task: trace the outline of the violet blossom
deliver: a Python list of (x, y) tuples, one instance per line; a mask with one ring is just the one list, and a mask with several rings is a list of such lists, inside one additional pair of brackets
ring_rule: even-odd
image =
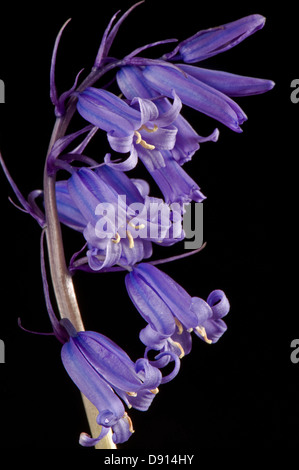
[[(118, 85), (123, 94), (128, 100), (132, 100), (136, 95), (148, 99), (152, 99), (158, 109), (163, 113), (167, 112), (171, 106), (169, 99), (164, 96), (157, 96), (157, 92), (148, 84), (144, 78), (142, 67), (132, 66), (128, 65), (120, 68), (116, 75)], [(217, 141), (219, 136), (219, 132), (216, 128), (212, 134), (206, 137), (201, 136), (197, 133), (186, 119), (180, 113), (172, 123), (177, 129), (175, 146), (171, 150), (172, 157), (181, 165), (190, 160), (195, 153), (200, 148), (200, 144), (209, 141)], [(140, 154), (140, 158), (148, 170), (152, 171), (158, 167), (151, 166), (149, 161)], [(165, 152), (162, 151), (163, 157)]]
[(138, 311), (148, 324), (140, 334), (141, 341), (147, 346), (147, 350), (153, 349), (163, 351), (171, 350), (181, 356), (183, 356), (191, 351), (191, 331), (207, 343), (216, 343), (226, 330), (226, 325), (222, 319), (229, 311), (230, 307), (229, 302), (223, 291), (215, 290), (210, 293), (206, 301), (198, 297), (191, 297), (186, 290), (166, 274), (153, 265), (146, 263), (141, 263), (133, 268), (126, 276), (125, 281), (128, 294)]
[[(208, 344), (216, 343), (228, 328), (223, 319), (230, 311), (230, 303), (222, 289), (213, 290), (206, 299), (192, 296), (172, 278), (156, 267), (151, 259), (154, 244), (167, 247), (185, 239), (182, 223), (185, 204), (200, 203), (205, 199), (197, 182), (182, 168), (206, 141), (217, 141), (219, 134), (217, 127), (208, 137), (202, 137), (184, 117), (184, 106), (190, 107), (218, 121), (238, 133), (248, 116), (232, 98), (263, 93), (274, 87), (272, 81), (201, 68), (193, 64), (230, 49), (264, 26), (264, 17), (252, 15), (218, 27), (201, 31), (181, 42), (171, 51), (156, 60), (138, 56), (152, 46), (168, 44), (177, 40), (164, 40), (140, 47), (120, 60), (107, 56), (122, 23), (139, 2), (126, 11), (115, 24), (116, 13), (106, 28), (90, 74), (80, 83), (78, 73), (71, 89), (58, 96), (55, 81), (56, 56), (60, 39), (67, 22), (59, 32), (53, 50), (50, 74), (50, 95), (56, 118), (44, 167), (43, 190), (33, 190), (26, 199), (15, 184), (0, 154), (0, 162), (7, 178), (24, 211), (32, 216), (42, 229), (41, 244), (41, 258), (42, 276), (46, 305), (54, 335), (62, 344), (61, 356), (64, 367), (76, 386), (98, 410), (96, 421), (102, 428), (100, 434), (92, 437), (85, 433), (80, 435), (80, 443), (85, 446), (96, 446), (105, 441), (111, 429), (114, 444), (125, 442), (133, 434), (133, 426), (125, 407), (147, 411), (160, 386), (172, 380), (180, 370), (180, 358), (191, 352), (193, 333)], [(126, 272), (125, 285), (130, 299), (146, 323), (138, 336), (145, 346), (145, 354), (135, 362), (114, 342), (102, 334), (85, 330), (76, 297), (72, 276), (79, 265), (74, 254), (68, 267), (66, 262), (60, 223), (82, 234), (85, 243), (80, 253), (86, 249), (86, 264), (91, 272), (103, 272), (116, 266)], [(108, 152), (99, 162), (89, 157), (85, 150), (97, 131), (105, 131), (110, 148), (117, 154), (114, 160)], [(95, 87), (97, 80), (112, 70), (124, 97), (120, 97), (108, 90)], [(146, 178), (131, 177), (130, 170), (137, 169), (139, 159), (143, 163), (147, 175), (154, 180), (162, 194), (161, 198), (150, 196), (150, 185)], [(47, 241), (49, 269), (58, 311), (56, 316), (51, 300), (43, 247), (44, 235)], [(68, 134), (68, 126), (76, 113), (91, 124)], [(163, 377), (161, 369), (170, 362), (175, 363), (172, 372)], [(86, 137), (73, 149), (69, 149), (76, 139), (87, 133)], [(69, 171), (68, 179), (58, 179), (59, 170)], [(91, 409), (86, 406), (89, 423), (94, 418)], [(153, 361), (148, 359), (152, 349), (156, 355)], [(107, 441), (103, 447), (112, 448)], [(43, 196), (43, 205), (37, 202)], [(180, 259), (181, 254), (170, 259)]]
[[(241, 126), (247, 119), (246, 115), (237, 103), (230, 98), (236, 96), (245, 96), (263, 93), (272, 89), (274, 85), (273, 81), (269, 80), (242, 76), (216, 70), (209, 70), (194, 66), (178, 63), (171, 67), (172, 62), (194, 63), (230, 49), (264, 26), (265, 18), (259, 15), (250, 15), (234, 22), (204, 31), (200, 31), (193, 36), (183, 41), (170, 53), (164, 54), (162, 58), (165, 62), (160, 62), (142, 65), (141, 61), (139, 68), (142, 73), (144, 83), (143, 90), (150, 88), (152, 96), (164, 95), (171, 98), (172, 89), (177, 93), (183, 104), (203, 113), (215, 119), (237, 132), (242, 132)], [(125, 84), (123, 75), (118, 74), (118, 81), (122, 90), (128, 90), (130, 86)]]
[[(175, 141), (177, 130), (172, 124), (180, 112), (181, 106), (181, 101), (174, 92), (170, 94), (174, 99), (172, 107), (165, 113), (161, 113), (153, 101), (138, 97), (134, 97), (129, 104), (109, 91), (93, 88), (88, 88), (78, 95), (77, 111), (89, 122), (95, 126), (107, 132), (107, 137), (110, 145), (113, 150), (120, 153), (126, 153), (130, 152), (130, 156), (125, 162), (119, 163), (113, 163), (107, 157), (105, 163), (116, 166), (120, 170), (124, 170), (128, 171), (136, 166), (139, 153), (144, 154), (149, 157), (154, 167), (159, 167), (164, 165), (163, 159), (160, 150), (171, 150), (175, 145)], [(151, 152), (146, 153), (147, 149)]]
[(159, 369), (151, 365), (147, 359), (141, 358), (134, 363), (124, 351), (106, 336), (92, 331), (83, 331), (77, 332), (67, 319), (60, 321), (69, 334), (69, 339), (62, 346), (61, 355), (63, 364), (68, 374), (79, 389), (94, 405), (98, 410), (97, 423), (103, 427), (99, 437), (92, 438), (86, 433), (81, 434), (80, 443), (85, 446), (93, 446), (106, 435), (111, 427), (113, 433), (112, 438), (115, 443), (125, 442), (133, 432), (132, 423), (125, 409), (124, 404), (120, 397), (130, 406), (143, 411), (147, 410), (158, 391), (158, 388), (162, 381), (162, 375)]
[(82, 168), (74, 172), (70, 179), (56, 182), (56, 197), (59, 217), (61, 222), (78, 231), (83, 233), (88, 246), (87, 255), (90, 268), (96, 271), (118, 264), (126, 266), (131, 266), (145, 258), (149, 258), (152, 253), (152, 242), (169, 245), (180, 241), (185, 236), (182, 227), (182, 220), (180, 212), (173, 213), (168, 205), (161, 199), (153, 198), (148, 195), (149, 185), (143, 180), (131, 180), (124, 172), (115, 170), (105, 164), (93, 170), (86, 168)]

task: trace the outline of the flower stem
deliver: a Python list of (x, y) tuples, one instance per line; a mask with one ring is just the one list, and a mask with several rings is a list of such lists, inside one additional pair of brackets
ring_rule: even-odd
[[(56, 180), (56, 176), (48, 173), (48, 156), (55, 142), (60, 138), (64, 136), (71, 120), (76, 110), (76, 104), (77, 98), (73, 95), (69, 101), (64, 115), (56, 119), (49, 145), (44, 171), (44, 183), (43, 183), (46, 226), (45, 230), (51, 278), (60, 317), (69, 319), (75, 327), (77, 331), (84, 331), (84, 326), (77, 300), (72, 277), (69, 272), (66, 263), (62, 236), (60, 224), (57, 211), (55, 186)], [(93, 437), (97, 437), (100, 433), (101, 428), (96, 422), (97, 411), (93, 405), (86, 397), (82, 395), (86, 413), (90, 428)], [(115, 62), (105, 66), (101, 69), (93, 70), (77, 89), (77, 93), (83, 91), (87, 86), (91, 86), (97, 79), (109, 70), (114, 67), (121, 64), (121, 62)], [(104, 449), (115, 449), (116, 447), (111, 438), (111, 434), (107, 434), (95, 447)]]

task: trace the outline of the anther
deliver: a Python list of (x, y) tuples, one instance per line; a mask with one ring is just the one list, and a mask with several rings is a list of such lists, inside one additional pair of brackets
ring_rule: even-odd
[(180, 321), (176, 318), (175, 317), (175, 322), (178, 329), (178, 333), (180, 336), (183, 332), (183, 327)]
[(140, 128), (140, 130), (145, 130), (146, 132), (153, 133), (157, 131), (158, 130), (158, 126), (155, 124), (153, 129), (148, 128), (144, 123)]
[(127, 420), (129, 425), (129, 430), (132, 434), (133, 433), (135, 432), (133, 428), (133, 424), (131, 419), (127, 413), (126, 411), (123, 416), (123, 418)]
[(137, 138), (136, 140), (136, 144), (140, 144), (140, 143), (142, 140), (141, 134), (137, 131), (135, 131), (134, 134), (135, 134)]
[(141, 224), (135, 225), (131, 222), (129, 222), (128, 225), (129, 225), (133, 228), (137, 230), (142, 229), (146, 228), (145, 227), (145, 224)]
[(135, 134), (137, 138), (136, 140), (136, 144), (140, 144), (143, 148), (150, 150), (156, 149), (155, 148), (155, 146), (147, 143), (146, 141), (142, 139), (140, 132), (136, 131), (133, 133)]
[(212, 340), (208, 339), (206, 331), (204, 327), (202, 326), (198, 326), (194, 329), (202, 336), (206, 343), (211, 344), (212, 342)]
[(181, 353), (179, 357), (180, 359), (185, 356), (185, 352), (182, 346), (179, 342), (175, 341), (170, 338), (167, 340), (173, 345), (180, 349)]
[(155, 389), (151, 389), (150, 392), (156, 395), (157, 394), (159, 393), (159, 389), (156, 387)]
[(121, 238), (118, 232), (115, 234), (115, 238), (113, 238), (111, 239), (113, 243), (118, 244), (121, 240)]
[(127, 395), (132, 397), (136, 397), (137, 395), (137, 393), (135, 392), (126, 392)]

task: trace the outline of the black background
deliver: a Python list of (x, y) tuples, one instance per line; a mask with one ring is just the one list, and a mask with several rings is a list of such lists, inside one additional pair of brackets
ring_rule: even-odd
[[(275, 447), (296, 447), (299, 436), (299, 365), (290, 362), (291, 341), (299, 336), (297, 297), (297, 247), (294, 242), (297, 234), (297, 125), (299, 118), (299, 106), (290, 102), (291, 80), (298, 78), (296, 17), (291, 2), (224, 2), (220, 3), (186, 0), (182, 2), (148, 0), (134, 11), (121, 28), (110, 53), (119, 58), (144, 44), (172, 37), (182, 40), (200, 30), (232, 21), (252, 13), (259, 13), (267, 17), (265, 27), (231, 50), (204, 62), (202, 66), (273, 80), (277, 86), (268, 94), (236, 99), (249, 117), (240, 135), (206, 117), (185, 108), (183, 113), (201, 135), (208, 135), (216, 126), (221, 130), (218, 143), (206, 143), (185, 167), (208, 197), (204, 204), (204, 236), (207, 246), (202, 252), (192, 257), (161, 267), (193, 295), (205, 298), (215, 288), (223, 289), (231, 302), (231, 310), (226, 319), (228, 330), (217, 344), (209, 346), (194, 336), (192, 353), (183, 359), (179, 375), (171, 382), (162, 386), (148, 413), (130, 411), (136, 433), (121, 448), (129, 451), (144, 449), (200, 452), (208, 448)], [(43, 332), (51, 330), (44, 302), (39, 264), (39, 228), (35, 222), (12, 206), (7, 199), (13, 193), (3, 175), (1, 179), (1, 294), (0, 337), (5, 343), (5, 364), (0, 364), (0, 448), (79, 448), (78, 437), (81, 431), (89, 431), (79, 393), (65, 372), (60, 360), (60, 344), (54, 337), (33, 335), (22, 331), (16, 323), (19, 316), (25, 328)], [(44, 160), (54, 120), (48, 85), (51, 54), (57, 32), (68, 17), (72, 18), (62, 38), (57, 61), (57, 85), (60, 93), (71, 86), (75, 75), (83, 67), (86, 74), (93, 63), (101, 37), (110, 18), (120, 7), (124, 11), (133, 3), (128, 1), (97, 2), (24, 5), (15, 9), (2, 7), (0, 22), (0, 77), (6, 84), (5, 104), (0, 105), (0, 147), (7, 165), (23, 194), (41, 187)], [(142, 355), (143, 347), (138, 338), (138, 333), (145, 323), (129, 301), (121, 273), (95, 274), (78, 273), (74, 279), (85, 328), (104, 333), (125, 349), (134, 360)], [(65, 231), (67, 257), (81, 246), (81, 239)], [(154, 258), (169, 256), (178, 252), (178, 247), (154, 250)], [(148, 57), (158, 57), (174, 47), (166, 46), (148, 52)], [(97, 149), (99, 159), (109, 149)]]

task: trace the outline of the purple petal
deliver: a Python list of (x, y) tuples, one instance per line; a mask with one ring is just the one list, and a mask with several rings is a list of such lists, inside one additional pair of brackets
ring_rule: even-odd
[(133, 303), (141, 315), (152, 327), (154, 329), (160, 333), (170, 336), (175, 330), (175, 322), (172, 314), (167, 305), (153, 289), (141, 277), (137, 275), (135, 269), (125, 276), (125, 282), (128, 293)]
[(186, 330), (181, 331), (183, 332), (179, 332), (176, 330), (174, 334), (173, 334), (171, 338), (173, 342), (180, 344), (180, 345), (183, 350), (185, 355), (189, 354), (191, 352), (192, 344), (192, 338), (191, 334)]
[[(129, 205), (135, 202), (141, 202), (142, 204), (144, 198), (136, 186), (135, 181), (128, 177), (124, 172), (120, 171), (116, 171), (112, 168), (107, 165), (102, 165), (97, 168), (96, 167), (94, 171), (101, 179), (103, 181), (113, 189), (120, 195), (125, 195), (127, 204)], [(149, 191), (149, 187), (148, 183), (142, 180), (137, 180), (142, 188), (145, 183), (147, 191)]]
[(158, 128), (154, 133), (149, 133), (145, 131), (141, 131), (141, 134), (149, 145), (154, 145), (155, 149), (160, 150), (170, 150), (174, 148), (176, 142), (177, 128), (173, 126), (169, 126), (168, 128)]
[[(161, 199), (149, 197), (146, 197), (144, 203), (144, 213), (140, 213), (141, 220), (144, 220), (146, 231), (146, 236), (148, 240), (159, 242), (159, 243), (170, 236), (172, 224), (171, 220), (172, 214), (169, 206)], [(181, 223), (181, 218), (178, 222)]]
[(260, 94), (269, 91), (274, 87), (274, 82), (270, 80), (255, 78), (233, 74), (221, 71), (206, 69), (194, 66), (180, 64), (180, 68), (188, 74), (206, 84), (231, 97), (246, 96)]
[[(112, 136), (124, 139), (122, 146), (122, 152), (124, 153), (130, 151), (131, 143), (130, 139), (135, 130), (140, 127), (140, 113), (122, 100), (112, 93), (105, 90), (89, 87), (83, 92), (79, 94), (78, 99), (77, 108), (82, 117), (95, 126), (107, 132)], [(117, 147), (115, 151), (120, 151)], [(129, 138), (126, 142), (125, 138)]]
[(176, 142), (175, 146), (172, 151), (173, 158), (181, 165), (190, 160), (195, 153), (200, 147), (200, 143), (211, 141), (216, 142), (219, 136), (219, 132), (216, 128), (208, 137), (203, 137), (197, 134), (190, 124), (184, 119), (182, 115), (179, 115), (177, 119), (174, 122), (174, 124), (177, 129)]
[(156, 122), (159, 116), (159, 113), (157, 108), (153, 102), (147, 99), (142, 98), (138, 97), (134, 97), (130, 104), (133, 108), (138, 109), (138, 107), (141, 115), (140, 122), (140, 126), (139, 124), (138, 129), (144, 124), (145, 124), (150, 121), (152, 121)]
[[(227, 328), (226, 324), (220, 319), (224, 316), (229, 312), (230, 306), (229, 302), (226, 296), (222, 290), (215, 290), (210, 293), (207, 300), (207, 304), (211, 307), (212, 314), (210, 318), (204, 319), (199, 324), (205, 328), (207, 338), (214, 343), (223, 335)], [(193, 299), (193, 308), (202, 308), (202, 304), (201, 306), (198, 299)], [(202, 339), (203, 339), (201, 334), (195, 330), (195, 333)]]
[(118, 194), (112, 188), (103, 181), (101, 179), (95, 172), (88, 168), (82, 168), (75, 173), (74, 173), (68, 181), (68, 190), (71, 198), (74, 202), (78, 209), (84, 216), (84, 218), (94, 225), (98, 222), (99, 218), (96, 212), (96, 209), (99, 203), (106, 203), (108, 200), (111, 205), (119, 203)]
[[(207, 338), (214, 343), (216, 343), (225, 332), (227, 330), (227, 326), (224, 321), (220, 320), (222, 319), (216, 320), (211, 319), (207, 321), (201, 326), (204, 326), (206, 333)], [(201, 339), (203, 339), (203, 337), (195, 330), (194, 329), (195, 334)]]
[[(142, 179), (131, 178), (131, 180), (136, 187), (142, 198), (144, 198), (149, 195), (150, 189), (149, 183), (146, 181)], [(138, 198), (135, 199), (138, 200)], [(136, 201), (131, 201), (134, 202)]]
[[(196, 133), (195, 131), (185, 118), (180, 114), (179, 114), (173, 122), (173, 126), (175, 126), (177, 130), (176, 136), (175, 145), (172, 150), (172, 154), (175, 159), (181, 165), (190, 160), (194, 154), (199, 148), (201, 143), (209, 141), (214, 141), (214, 142), (218, 140), (219, 132), (216, 128), (213, 133), (207, 137), (203, 137)], [(167, 114), (167, 110), (172, 106), (167, 98), (162, 98), (158, 100), (157, 99), (156, 103), (161, 115), (163, 113)]]
[(79, 440), (79, 444), (85, 447), (92, 447), (94, 446), (102, 439), (107, 435), (110, 429), (111, 428), (107, 427), (102, 426), (101, 431), (98, 437), (97, 438), (93, 438), (89, 435), (86, 433), (81, 433), (80, 436)]
[(160, 370), (159, 370), (151, 365), (148, 360), (144, 358), (141, 358), (136, 361), (135, 366), (136, 371), (139, 377), (143, 383), (142, 389), (147, 389), (151, 390), (156, 388), (160, 385), (162, 377)]
[[(216, 27), (200, 31), (193, 36), (180, 43), (175, 50), (178, 54), (180, 59), (187, 63), (192, 63), (200, 61), (230, 49), (238, 44), (246, 38), (263, 27), (265, 23), (265, 18), (262, 16), (257, 14), (244, 17), (238, 20)], [(169, 57), (174, 54), (171, 54), (166, 56)]]
[(157, 119), (156, 123), (158, 127), (165, 127), (171, 125), (176, 119), (179, 115), (182, 107), (182, 103), (180, 99), (177, 95), (174, 89), (172, 92), (174, 100), (172, 104), (167, 110), (160, 114), (159, 118)]
[[(99, 238), (91, 240), (91, 248), (87, 252), (88, 263), (90, 267), (93, 271), (98, 271), (107, 267), (113, 266), (119, 262), (121, 255), (122, 248), (120, 243), (114, 243), (109, 239), (104, 240), (105, 248), (101, 250), (92, 246), (92, 245), (96, 244)], [(84, 234), (87, 241), (91, 239), (87, 231), (86, 228)], [(100, 259), (97, 257), (100, 256)]]
[[(132, 144), (132, 140), (130, 137), (131, 144), (130, 151), (130, 155), (125, 160), (120, 162), (111, 160), (111, 155), (107, 154), (104, 159), (106, 165), (116, 170), (121, 171), (129, 171), (133, 169), (137, 164), (138, 160), (138, 156), (137, 152), (135, 148)], [(121, 153), (126, 153), (126, 147), (123, 147), (121, 139), (113, 139), (113, 135), (108, 135), (108, 139), (110, 144), (112, 148), (117, 149)], [(129, 142), (128, 143), (129, 146)]]
[(118, 394), (127, 405), (128, 407), (132, 407), (140, 411), (147, 411), (156, 395), (151, 391), (147, 389), (142, 389), (144, 390), (139, 391), (136, 396), (124, 394), (122, 391), (116, 391)]
[(161, 383), (164, 384), (169, 382), (178, 374), (180, 367), (180, 361), (179, 357), (175, 354), (168, 351), (167, 352), (163, 352), (156, 356), (156, 360), (158, 361), (165, 356), (169, 356), (174, 360), (175, 364), (175, 366), (172, 372), (166, 376), (163, 377)]
[(95, 371), (113, 387), (117, 387), (125, 391), (136, 391), (142, 387), (142, 383), (135, 371), (135, 366), (127, 354), (116, 344), (104, 335), (90, 331), (86, 331), (84, 332), (79, 332), (75, 338), (76, 346), (80, 351), (82, 355)]
[[(198, 325), (198, 321), (197, 314), (192, 312), (190, 309), (192, 298), (185, 290), (169, 276), (154, 266), (146, 263), (142, 263), (133, 269), (134, 277), (138, 276), (139, 281), (142, 285), (146, 285), (149, 292), (149, 294), (154, 293), (156, 297), (162, 299), (167, 308), (187, 329), (195, 327)], [(164, 331), (158, 330), (156, 327), (157, 331), (163, 332)], [(171, 332), (174, 333), (175, 329)]]
[[(192, 155), (199, 149), (199, 143), (204, 142), (209, 140), (216, 141), (218, 137), (218, 130), (214, 131), (210, 136), (205, 138), (198, 135), (188, 122), (179, 114), (173, 122), (173, 125), (177, 128), (176, 141), (173, 151), (174, 158), (181, 164), (191, 159)], [(158, 93), (153, 90), (150, 85), (145, 82), (141, 67), (127, 66), (120, 69), (117, 73), (117, 78), (118, 84), (123, 94), (129, 99), (133, 99), (134, 96), (140, 96), (146, 98), (154, 98)], [(172, 106), (167, 98), (161, 98), (154, 101), (160, 112), (161, 119), (170, 112), (174, 113), (177, 112), (175, 101)], [(170, 117), (173, 119), (174, 115)]]
[(75, 204), (69, 193), (68, 188), (68, 181), (60, 181), (56, 183), (56, 196), (57, 208), (60, 222), (66, 225), (75, 230), (82, 232), (86, 226), (88, 222), (84, 217)]
[(212, 309), (213, 313), (213, 317), (214, 319), (218, 319), (223, 317), (228, 314), (228, 313), (230, 309), (230, 305), (228, 300), (225, 294), (222, 290), (213, 290), (209, 295), (207, 299), (207, 303), (209, 304)]
[(109, 427), (116, 423), (123, 415), (125, 411), (121, 401), (106, 382), (101, 378), (97, 372), (88, 362), (77, 346), (76, 338), (70, 338), (68, 342), (63, 345), (61, 353), (63, 364), (67, 372), (75, 384), (79, 389), (95, 406), (99, 410), (99, 415), (97, 419), (98, 424), (101, 424), (107, 427)]
[(156, 395), (152, 391), (148, 390), (142, 390), (142, 391), (138, 393), (136, 397), (130, 397), (129, 400), (130, 405), (135, 409), (139, 410), (140, 411), (147, 411), (152, 403), (152, 402)]
[[(119, 264), (126, 266), (133, 266), (137, 263), (141, 261), (142, 259), (147, 258), (152, 255), (152, 246), (147, 244), (144, 239), (138, 238), (134, 238), (134, 245), (135, 246), (131, 247), (128, 238), (126, 238), (121, 241), (121, 246), (122, 250), (120, 259), (119, 260)], [(151, 250), (148, 252), (148, 248)]]
[(126, 442), (132, 434), (133, 433), (132, 424), (132, 423), (130, 419), (127, 414), (126, 412), (125, 414), (112, 428), (113, 433), (112, 435), (112, 439), (115, 444)]
[(167, 204), (171, 204), (177, 202), (180, 204), (192, 202), (190, 201), (202, 202), (205, 198), (197, 184), (176, 161), (169, 152), (163, 152), (165, 165), (164, 168), (153, 169), (144, 158), (140, 154), (140, 157), (161, 191)]
[[(153, 98), (157, 98), (157, 92), (154, 91), (151, 86), (146, 83), (141, 68), (132, 66), (127, 66), (120, 69), (117, 73), (117, 78), (118, 84), (122, 92), (127, 98), (132, 100), (137, 96), (150, 99)], [(155, 100), (155, 104), (161, 113), (155, 121), (158, 127), (164, 127), (173, 123), (179, 115), (182, 107), (181, 101), (174, 90), (171, 91), (171, 96), (174, 100), (172, 104), (164, 98), (160, 98), (159, 100)]]
[(240, 126), (247, 118), (239, 106), (233, 101), (225, 95), (209, 86), (201, 82), (190, 75), (186, 75), (178, 71), (168, 67), (154, 66), (147, 66), (143, 72), (145, 78), (152, 87), (157, 91), (171, 98), (171, 90), (174, 89), (184, 104), (201, 112), (221, 122), (236, 132), (242, 132)]
[(144, 81), (143, 73), (141, 68), (132, 66), (125, 66), (118, 71), (116, 76), (118, 85), (120, 89), (126, 98), (131, 100), (137, 96), (150, 99), (156, 97), (157, 93)]
[(163, 155), (161, 151), (155, 149), (153, 150), (148, 150), (142, 147), (138, 150), (138, 155), (140, 159), (143, 163), (149, 172), (151, 172), (155, 170), (155, 169), (159, 169), (165, 167), (165, 163)]
[(207, 302), (206, 302), (202, 299), (197, 297), (193, 297), (192, 300), (191, 307), (191, 311), (195, 313), (197, 317), (198, 321), (198, 325), (202, 325), (208, 319), (213, 317), (213, 313), (211, 308)]
[(166, 341), (169, 337), (169, 334), (164, 334), (152, 328), (150, 324), (148, 324), (145, 328), (140, 331), (139, 337), (143, 344), (151, 349), (160, 350), (164, 347)]

